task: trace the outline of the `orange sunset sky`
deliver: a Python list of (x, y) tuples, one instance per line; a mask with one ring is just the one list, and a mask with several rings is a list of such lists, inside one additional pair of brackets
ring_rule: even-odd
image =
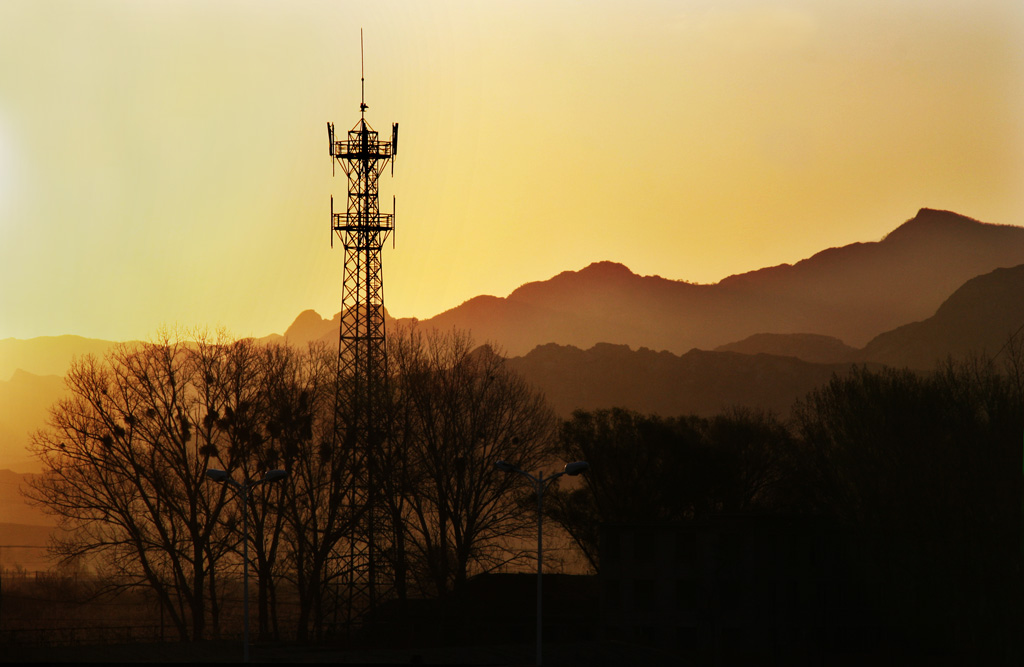
[(397, 197), (397, 246), (384, 252), (386, 305), (394, 316), (427, 318), (480, 293), (504, 296), (521, 284), (602, 260), (622, 262), (638, 273), (705, 283), (764, 266), (797, 261), (830, 246), (877, 240), (924, 207), (949, 209), (988, 222), (1024, 225), (1024, 6), (1020, 0), (516, 0), (512, 1), (2, 0), (0, 9), (0, 338), (71, 334), (115, 340), (147, 338), (162, 324), (224, 326), (236, 336), (282, 333), (300, 311), (313, 307), (328, 318), (340, 308), (343, 251), (329, 244), (329, 196), (345, 199), (345, 176), (332, 177), (325, 122), (345, 131), (359, 120), (360, 28), (364, 28), (367, 118), (384, 135), (399, 121), (402, 141), (393, 177), (381, 177), (382, 209)]

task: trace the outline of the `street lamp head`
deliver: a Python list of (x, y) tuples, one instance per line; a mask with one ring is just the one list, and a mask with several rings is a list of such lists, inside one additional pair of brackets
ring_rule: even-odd
[(281, 480), (287, 476), (287, 471), (280, 469), (276, 469), (267, 472), (261, 481), (269, 483), (276, 482)]
[(227, 472), (222, 470), (216, 469), (206, 469), (206, 476), (211, 480), (218, 483), (222, 483), (228, 480), (229, 476)]
[(498, 460), (495, 464), (495, 467), (501, 471), (506, 473), (515, 471), (515, 467), (513, 465), (502, 460)]
[(590, 467), (588, 462), (584, 461), (577, 461), (575, 462), (567, 463), (563, 470), (563, 474), (571, 476), (576, 476), (587, 471)]

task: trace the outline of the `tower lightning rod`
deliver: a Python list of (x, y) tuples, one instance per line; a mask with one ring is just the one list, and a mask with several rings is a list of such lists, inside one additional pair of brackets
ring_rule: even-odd
[(361, 27), (360, 32), (360, 43), (361, 65), (361, 99), (360, 108), (362, 117), (365, 118), (365, 111), (368, 107), (365, 103), (365, 62), (363, 44), (363, 30)]

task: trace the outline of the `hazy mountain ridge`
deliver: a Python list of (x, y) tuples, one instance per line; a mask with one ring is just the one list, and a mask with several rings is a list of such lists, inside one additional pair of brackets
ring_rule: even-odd
[(333, 331), (336, 336), (340, 325), (340, 312), (331, 320), (324, 319), (315, 310), (307, 310), (302, 312), (283, 334), (285, 340), (293, 344), (302, 344), (320, 339)]
[(0, 546), (13, 546), (17, 548), (4, 550), (2, 566), (8, 568), (19, 565), (31, 571), (47, 569), (52, 563), (48, 558), (45, 549), (58, 523), (54, 516), (44, 513), (40, 508), (29, 505), (19, 491), (33, 475), (17, 473), (7, 469), (0, 469)]
[(790, 356), (815, 363), (845, 363), (861, 359), (861, 351), (845, 344), (837, 338), (816, 334), (756, 334), (743, 340), (717, 347), (714, 351), (727, 352), (736, 352), (746, 354), (770, 354), (780, 356)]
[(22, 369), (36, 375), (63, 375), (74, 357), (89, 354), (101, 356), (118, 343), (111, 341), (95, 339), (72, 335), (46, 336), (29, 339), (21, 339), (9, 338), (0, 340), (0, 381), (10, 378), (16, 370)]
[[(470, 330), (477, 341), (489, 341), (510, 356), (519, 356), (549, 342), (586, 349), (603, 342), (663, 350), (681, 354), (693, 348), (714, 349), (760, 334), (809, 334), (834, 338), (853, 348), (862, 347), (882, 332), (932, 316), (945, 299), (965, 281), (998, 268), (1024, 263), (1024, 228), (984, 223), (951, 212), (924, 209), (880, 240), (827, 249), (793, 265), (782, 264), (728, 277), (716, 284), (705, 285), (636, 274), (621, 264), (606, 261), (594, 263), (577, 271), (564, 271), (547, 280), (525, 283), (505, 297), (480, 295), (418, 324), (423, 327)], [(284, 338), (299, 343), (317, 339), (332, 343), (338, 339), (338, 314), (330, 321), (306, 310), (288, 330)]]
[(882, 332), (931, 316), (942, 302), (965, 281), (998, 268), (1024, 263), (1024, 228), (984, 223), (949, 212), (924, 209), (881, 240), (827, 249), (793, 265), (783, 264), (729, 277), (711, 286), (633, 274), (628, 268), (609, 262), (597, 262), (577, 271), (565, 271), (546, 281), (527, 283), (503, 298), (488, 297), (486, 309), (475, 299), (420, 323), (429, 327), (470, 329), (478, 340), (494, 341), (510, 355), (523, 355), (536, 345), (551, 342), (585, 348), (604, 342), (667, 350), (680, 355), (692, 348), (711, 349), (762, 333), (806, 333), (832, 337), (858, 348)]
[[(853, 363), (886, 364), (927, 370), (949, 355), (962, 356), (975, 352), (998, 353), (1009, 337), (1024, 327), (1024, 264), (1012, 268), (998, 269), (965, 282), (928, 318), (881, 334), (862, 349), (851, 348), (838, 339), (816, 334), (758, 334), (710, 351), (694, 349), (682, 355), (642, 347), (635, 350), (624, 344), (598, 343), (586, 349), (552, 343), (537, 346), (528, 354), (509, 358), (508, 364), (545, 393), (554, 408), (564, 417), (573, 410), (617, 406), (666, 415), (690, 413), (709, 415), (736, 404), (787, 413), (794, 401), (838, 373), (846, 372)], [(0, 381), (0, 464), (30, 471), (38, 468), (25, 452), (30, 430), (43, 426), (47, 409), (65, 390), (60, 376), (39, 376), (20, 370), (8, 382)], [(294, 345), (317, 339), (336, 346), (338, 317), (328, 321), (312, 311), (305, 311), (283, 337)], [(481, 304), (494, 304), (493, 298), (481, 298)]]
[[(493, 342), (529, 380), (544, 389), (559, 410), (616, 405), (666, 414), (690, 411), (705, 413), (735, 403), (787, 410), (792, 399), (854, 362), (876, 362), (930, 369), (938, 358), (984, 348), (993, 354), (1024, 321), (1024, 228), (984, 224), (953, 213), (924, 210), (880, 241), (829, 249), (791, 266), (781, 265), (730, 277), (715, 285), (698, 285), (651, 276), (639, 276), (620, 264), (601, 262), (518, 287), (509, 297), (478, 296), (447, 312), (419, 323), (423, 327), (471, 329), (478, 343)], [(25, 452), (29, 432), (43, 425), (46, 409), (64, 392), (61, 377), (75, 354), (103, 354), (116, 343), (72, 336), (0, 340), (0, 370), (24, 368), (0, 383), (0, 464), (31, 471), (37, 469)], [(826, 320), (840, 312), (868, 317), (858, 303), (871, 298), (885, 303), (889, 313), (919, 311), (921, 302), (910, 307), (890, 294), (920, 283), (921, 278), (902, 276), (927, 254), (954, 268), (930, 267), (925, 273), (932, 278), (942, 272), (944, 280), (981, 264), (987, 267), (951, 287), (923, 316), (907, 318), (868, 340), (860, 350), (843, 342), (842, 337), (802, 327), (814, 313)], [(317, 340), (336, 347), (340, 314), (329, 320), (310, 310), (302, 312), (284, 334), (264, 337), (300, 345)], [(858, 284), (878, 283), (878, 292), (846, 299), (834, 287), (835, 275), (860, 276)], [(736, 331), (745, 333), (705, 347), (693, 345), (678, 353), (673, 346), (692, 339), (719, 338)], [(895, 283), (864, 278), (873, 269), (901, 276)], [(792, 313), (811, 297), (817, 305), (796, 318)], [(962, 261), (947, 258), (957, 250), (971, 257)], [(1012, 268), (997, 268), (990, 265), (1013, 258)], [(529, 348), (517, 354), (509, 339)], [(765, 328), (745, 332), (755, 322)], [(933, 288), (920, 301), (932, 300)], [(825, 298), (836, 300), (819, 308)], [(397, 322), (387, 314), (388, 327)]]
[(642, 349), (632, 352), (625, 346), (599, 345), (585, 351), (570, 346), (546, 345), (507, 362), (546, 395), (557, 412), (565, 417), (573, 410), (617, 406), (666, 416), (692, 413), (708, 416), (735, 405), (766, 409), (786, 415), (796, 401), (828, 380), (833, 373), (844, 374), (853, 364), (884, 365), (930, 370), (948, 357), (963, 358), (976, 353), (995, 355), (1001, 351), (1011, 336), (1024, 330), (1024, 264), (975, 277), (960, 287), (927, 320), (911, 323), (880, 335), (859, 351), (834, 338), (810, 334), (758, 334), (709, 352), (693, 350), (681, 356)]
[[(329, 320), (321, 316), (314, 310), (307, 310), (302, 312), (288, 328), (283, 336), (272, 335), (257, 339), (262, 342), (274, 342), (279, 339), (293, 345), (303, 346), (313, 342), (323, 343), (330, 346), (337, 347), (339, 340), (341, 321), (341, 312), (335, 314), (333, 318)], [(384, 308), (385, 327), (392, 326), (396, 321)]]
[(937, 310), (933, 316), (922, 321), (910, 323), (881, 334), (870, 341), (859, 354), (859, 359), (868, 359), (882, 363), (924, 369), (932, 368), (936, 361), (948, 356), (961, 357), (974, 353), (983, 353), (990, 356), (1001, 352), (1010, 338), (1024, 329), (1024, 264), (1010, 268), (1002, 268), (969, 280), (953, 293)]
[[(0, 466), (9, 467), (24, 471), (35, 470), (39, 467), (31, 458), (27, 450), (32, 431), (44, 427), (48, 414), (48, 409), (65, 391), (63, 377), (56, 375), (35, 375), (19, 369), (15, 371), (10, 380), (0, 382)], [(6, 483), (1, 478), (0, 483)]]
[[(57, 522), (54, 517), (33, 506), (27, 505), (19, 489), (31, 478), (32, 474), (18, 473), (8, 469), (0, 469), (0, 544), (46, 544), (45, 535)], [(20, 541), (29, 539), (31, 535), (31, 541)]]
[(553, 408), (564, 418), (574, 410), (618, 406), (661, 415), (695, 414), (709, 416), (736, 405), (766, 409), (786, 416), (796, 401), (837, 374), (847, 373), (853, 364), (907, 366), (928, 371), (947, 356), (962, 357), (977, 351), (995, 354), (1024, 322), (1024, 265), (1010, 269), (1001, 269), (969, 281), (944, 303), (933, 318), (901, 327), (876, 337), (864, 350), (853, 349), (834, 338), (809, 334), (759, 334), (712, 351), (693, 350), (683, 355), (603, 344), (585, 351), (569, 346), (547, 345), (538, 347), (526, 355), (510, 359), (507, 363), (546, 395)]
[(852, 364), (817, 364), (795, 358), (764, 354), (749, 355), (733, 352), (709, 352), (695, 349), (681, 356), (665, 351), (655, 352), (646, 348), (634, 351), (623, 345), (599, 344), (587, 350), (547, 343), (525, 355), (509, 359), (507, 365), (545, 393), (553, 409), (562, 417), (567, 417), (573, 410), (621, 407), (668, 416), (691, 414), (710, 416), (737, 405), (769, 410), (786, 415), (795, 401), (830, 379), (834, 373), (846, 373)]
[(868, 362), (926, 370), (950, 356), (962, 358), (972, 354), (996, 355), (1003, 349), (1010, 337), (1024, 330), (1024, 264), (1018, 266), (998, 269), (967, 281), (939, 306), (932, 316), (920, 321), (908, 323), (878, 335), (861, 349), (855, 349), (834, 338), (803, 334), (757, 334), (741, 341), (718, 347), (715, 351), (730, 351), (752, 354), (764, 353), (790, 356), (821, 363)]

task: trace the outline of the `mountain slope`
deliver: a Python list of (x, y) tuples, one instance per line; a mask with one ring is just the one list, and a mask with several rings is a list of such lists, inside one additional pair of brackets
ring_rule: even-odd
[(933, 316), (922, 321), (911, 323), (881, 334), (870, 341), (859, 354), (859, 358), (897, 366), (930, 369), (939, 361), (949, 356), (961, 357), (974, 353), (983, 353), (989, 356), (997, 354), (1003, 349), (1010, 337), (1024, 329), (1024, 264), (1015, 267), (996, 270), (969, 280), (953, 293), (937, 310)]
[[(781, 265), (728, 278), (715, 285), (698, 285), (635, 274), (623, 266), (605, 261), (520, 287), (507, 297), (480, 296), (419, 325), (472, 330), (477, 342), (494, 341), (532, 380), (547, 388), (559, 410), (635, 403), (663, 413), (714, 411), (734, 402), (786, 410), (792, 398), (851, 361), (868, 361), (930, 369), (936, 358), (982, 348), (994, 354), (1024, 322), (1024, 229), (982, 223), (951, 213), (924, 209), (881, 241), (826, 250), (794, 265)], [(116, 343), (69, 335), (26, 340), (0, 339), (0, 453), (15, 469), (30, 471), (23, 449), (30, 431), (42, 425), (46, 409), (63, 391), (59, 377), (76, 354), (102, 354)], [(329, 320), (305, 310), (282, 338), (300, 347), (313, 340), (337, 346), (339, 315)], [(846, 345), (869, 333), (860, 351)], [(829, 371), (807, 365), (809, 361), (834, 365)], [(717, 349), (705, 353), (687, 352), (694, 348)], [(396, 322), (386, 314), (389, 328)]]
[(70, 335), (63, 336), (47, 336), (28, 339), (9, 338), (0, 340), (0, 380), (7, 380), (19, 368), (37, 375), (64, 375), (73, 357), (88, 354), (100, 356), (116, 344), (115, 342)]
[(65, 392), (65, 386), (62, 378), (55, 375), (39, 376), (18, 369), (8, 381), (0, 381), (0, 467), (12, 468), (21, 472), (34, 472), (39, 470), (39, 463), (30, 457), (27, 450), (31, 433), (44, 427), (49, 409)]
[(972, 354), (994, 355), (1000, 353), (1012, 335), (1024, 332), (1024, 264), (1014, 267), (998, 269), (965, 282), (942, 303), (931, 317), (904, 325), (878, 335), (861, 349), (854, 349), (833, 338), (806, 334), (757, 334), (740, 341), (717, 347), (715, 351), (729, 351), (747, 354), (777, 354), (819, 363), (872, 362), (893, 366), (929, 370), (948, 357), (963, 358)]
[(574, 347), (549, 344), (536, 348), (525, 356), (508, 359), (506, 363), (532, 385), (545, 393), (551, 405), (560, 416), (566, 417), (574, 410), (620, 407), (667, 416), (690, 414), (710, 416), (737, 405), (769, 410), (786, 416), (796, 400), (830, 379), (834, 373), (847, 373), (851, 364), (816, 364), (789, 357), (692, 350), (681, 357), (665, 351), (655, 352), (645, 348), (635, 351), (621, 345), (599, 344), (585, 351)]
[(44, 513), (40, 508), (28, 505), (20, 491), (31, 475), (18, 473), (5, 469), (0, 469), (0, 525), (6, 529), (0, 537), (3, 541), (0, 544), (35, 544), (46, 546), (46, 533), (58, 522), (54, 516)]
[(781, 356), (789, 356), (815, 363), (844, 363), (860, 359), (860, 351), (845, 344), (837, 338), (815, 334), (756, 334), (741, 341), (716, 347), (714, 351), (727, 352), (736, 352), (744, 354), (769, 354)]
[(879, 242), (861, 243), (826, 250), (794, 265), (781, 265), (733, 276), (713, 285), (699, 285), (652, 276), (638, 276), (623, 266), (608, 262), (595, 263), (579, 271), (567, 271), (548, 280), (526, 284), (504, 297), (479, 297), (420, 323), (428, 327), (470, 329), (477, 340), (495, 342), (510, 355), (523, 355), (536, 345), (551, 342), (588, 349), (599, 341), (668, 350), (680, 354), (692, 348), (710, 349), (761, 333), (806, 333), (837, 338), (857, 348), (881, 332), (927, 317), (964, 281), (997, 268), (1015, 266), (1024, 260), (1024, 228), (982, 223), (951, 212), (924, 209)]
[(837, 374), (846, 373), (854, 362), (931, 370), (946, 357), (963, 358), (975, 353), (993, 356), (1001, 352), (1011, 336), (1024, 332), (1024, 264), (1011, 268), (999, 269), (967, 281), (942, 303), (933, 316), (879, 335), (858, 351), (833, 338), (802, 334), (759, 334), (710, 352), (693, 350), (681, 356), (642, 348), (634, 352), (626, 346), (599, 344), (587, 350), (551, 344), (538, 347), (524, 356), (509, 359), (507, 364), (544, 393), (559, 415), (566, 416), (576, 409), (591, 409), (617, 406), (666, 415), (693, 414), (708, 416), (737, 404), (787, 414), (796, 401)]
[[(335, 314), (333, 318), (329, 320), (322, 317), (314, 310), (306, 310), (301, 313), (285, 332), (283, 336), (274, 337), (273, 335), (258, 339), (263, 342), (278, 342), (283, 341), (293, 346), (303, 348), (310, 343), (320, 342), (335, 348), (338, 344), (341, 324), (341, 313)], [(394, 325), (396, 320), (384, 309), (385, 329)]]

